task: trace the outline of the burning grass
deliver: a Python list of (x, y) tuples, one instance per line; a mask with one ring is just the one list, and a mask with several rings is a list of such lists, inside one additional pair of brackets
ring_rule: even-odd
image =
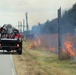
[[(56, 34), (50, 34), (52, 35), (47, 34), (46, 35), (36, 36), (35, 39), (30, 42), (30, 45), (27, 46), (27, 48), (32, 49), (43, 48), (41, 47), (46, 48), (47, 51), (52, 51), (50, 52), (58, 53), (58, 35)], [(72, 36), (69, 34), (65, 34), (63, 35), (62, 36), (62, 45), (61, 58), (64, 59), (74, 57), (76, 57), (76, 45), (75, 47), (76, 41), (75, 43), (76, 37)]]
[[(23, 43), (24, 47), (23, 45), (23, 54), (20, 56), (15, 56), (15, 62), (18, 69), (18, 71), (17, 69), (19, 75), (26, 75), (24, 74), (29, 75), (76, 75), (76, 64), (73, 63), (76, 63), (76, 37), (68, 35), (69, 34), (63, 35), (62, 36), (62, 48), (61, 55), (61, 59), (66, 59), (64, 60), (58, 60), (58, 58), (57, 54), (54, 54), (58, 52), (58, 38), (57, 34), (52, 34), (50, 35), (46, 34), (48, 35), (35, 36), (37, 37), (33, 40), (26, 42)], [(69, 60), (69, 58), (73, 58), (75, 60)]]
[(27, 48), (27, 45), (31, 44), (27, 42), (24, 42), (23, 45), (23, 54), (21, 55), (16, 55), (14, 56), (16, 67), (18, 74), (19, 75), (76, 75), (76, 64), (73, 64), (73, 60), (67, 60), (69, 59), (65, 60), (61, 61), (62, 60), (58, 60), (58, 58), (57, 54), (52, 53), (48, 51), (47, 52), (45, 48), (41, 48), (35, 49), (37, 48), (33, 49), (35, 50)]
[(66, 55), (65, 56), (72, 58), (76, 57), (76, 49), (74, 45), (76, 43), (74, 43), (76, 40), (75, 38), (74, 40), (74, 36), (70, 36), (68, 33), (66, 36), (66, 40), (62, 42), (63, 44), (62, 49), (62, 53)]
[(41, 41), (39, 35), (37, 38), (31, 41), (29, 46), (27, 46), (27, 48), (31, 49), (34, 48), (32, 49), (39, 47), (41, 48)]
[[(51, 51), (55, 51), (57, 47), (57, 35), (42, 35), (40, 36), (36, 36), (34, 40), (31, 41), (29, 46), (27, 48), (31, 49), (34, 48), (32, 49), (37, 48), (42, 48), (40, 47), (46, 48)], [(55, 39), (53, 42), (54, 37)], [(51, 39), (50, 40), (50, 38), (51, 38)], [(55, 49), (55, 47), (56, 47), (56, 48)]]

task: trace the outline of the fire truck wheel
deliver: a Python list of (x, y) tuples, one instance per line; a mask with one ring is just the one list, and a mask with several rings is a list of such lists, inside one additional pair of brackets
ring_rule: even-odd
[(20, 54), (21, 56), (22, 52), (22, 49), (18, 49), (17, 51), (19, 55)]

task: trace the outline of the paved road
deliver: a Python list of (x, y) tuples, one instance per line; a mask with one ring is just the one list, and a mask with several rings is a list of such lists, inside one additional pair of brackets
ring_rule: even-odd
[(1, 54), (0, 57), (0, 75), (17, 75), (16, 70), (14, 63), (13, 58), (11, 54)]

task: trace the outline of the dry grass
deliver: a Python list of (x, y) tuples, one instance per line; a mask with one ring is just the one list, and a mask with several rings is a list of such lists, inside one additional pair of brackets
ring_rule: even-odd
[(57, 55), (50, 52), (45, 52), (47, 51), (43, 48), (37, 49), (39, 48), (32, 50), (34, 49), (30, 49), (26, 48), (29, 44), (29, 42), (24, 42), (23, 45), (23, 54), (21, 55), (14, 55), (14, 59), (16, 67), (18, 74), (19, 75), (76, 75), (76, 64), (74, 64), (72, 60), (68, 60), (60, 61), (57, 56)]

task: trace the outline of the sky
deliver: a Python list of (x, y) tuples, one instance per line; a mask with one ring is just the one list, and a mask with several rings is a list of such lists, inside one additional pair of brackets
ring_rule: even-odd
[(12, 24), (14, 27), (18, 28), (18, 21), (24, 22), (23, 21), (24, 18), (25, 20), (25, 13), (28, 12), (28, 19), (29, 29), (33, 28), (31, 27), (38, 24), (38, 22), (43, 23), (47, 21), (47, 20), (51, 20), (50, 21), (55, 18), (57, 18), (57, 9), (59, 9), (61, 5), (61, 9), (63, 13), (66, 9), (67, 10), (72, 7), (72, 6), (76, 1), (76, 0), (0, 0), (0, 26), (4, 25), (5, 24)]

